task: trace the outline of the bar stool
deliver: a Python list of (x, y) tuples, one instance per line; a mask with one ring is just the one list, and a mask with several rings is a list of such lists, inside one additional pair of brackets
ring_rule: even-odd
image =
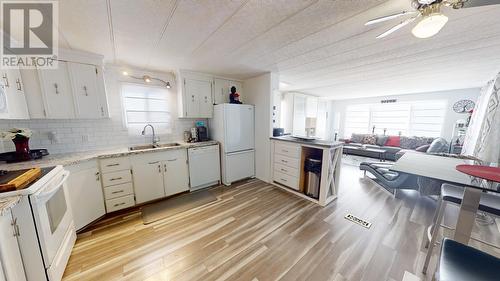
[(442, 243), (441, 252), (438, 269), (438, 281), (489, 281), (498, 280), (500, 275), (500, 259), (478, 250), (450, 239), (445, 238)]
[[(438, 202), (438, 208), (433, 219), (433, 226), (429, 227), (427, 235), (427, 241), (426, 248), (428, 248), (422, 272), (426, 273), (432, 255), (432, 251), (436, 242), (438, 234), (438, 230), (442, 220), (447, 203), (453, 203), (461, 205), (464, 191), (463, 187), (450, 184), (443, 184), (441, 188), (441, 196)], [(487, 193), (483, 193), (481, 196), (480, 202), (478, 210), (498, 216), (500, 216), (500, 196)], [(491, 246), (495, 247), (497, 246), (486, 243)], [(432, 233), (429, 232), (432, 227)], [(479, 241), (484, 243), (483, 241)]]

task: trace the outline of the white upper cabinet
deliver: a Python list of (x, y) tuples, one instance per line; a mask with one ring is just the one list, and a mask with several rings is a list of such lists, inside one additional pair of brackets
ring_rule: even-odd
[(2, 69), (0, 72), (0, 87), (2, 87), (2, 90), (0, 94), (0, 119), (29, 119), (29, 113), (27, 104), (26, 99), (24, 86), (23, 81), (19, 69)]
[(230, 81), (225, 79), (215, 78), (214, 81), (214, 104), (230, 103), (229, 102), (230, 86)]
[(212, 98), (213, 86), (213, 78), (209, 76), (198, 74), (181, 72), (181, 78), (179, 100), (179, 116), (186, 118), (211, 118), (213, 113), (213, 102)]
[(186, 71), (182, 71), (178, 74), (180, 78), (178, 99), (179, 105), (179, 117), (184, 118), (212, 118), (213, 114), (213, 105), (216, 104), (229, 103), (229, 96), (231, 87), (235, 86), (240, 96), (240, 101), (242, 94), (242, 83), (239, 81), (231, 80), (212, 76), (208, 74), (198, 73)]
[(76, 110), (76, 116), (79, 118), (84, 118), (89, 119), (101, 117), (102, 114), (101, 109), (100, 93), (97, 84), (97, 76), (98, 72), (96, 66), (92, 65), (76, 63), (69, 63), (69, 71), (72, 83), (73, 94)]
[[(51, 119), (96, 119), (109, 117), (106, 93), (102, 68), (102, 56), (81, 52), (62, 50), (60, 48), (60, 60), (56, 69), (21, 69), (18, 75), (23, 87), (23, 91), (26, 96), (26, 112), (29, 112), (29, 118), (35, 119), (42, 119), (46, 118)], [(0, 108), (0, 118), (3, 118), (3, 116)]]
[(240, 100), (242, 100), (243, 93), (242, 95), (243, 90), (242, 83), (238, 81), (229, 80), (221, 78), (215, 78), (214, 81), (214, 104), (216, 104), (229, 103), (230, 101), (229, 96), (231, 92), (230, 91), (231, 87), (236, 87), (236, 91), (240, 94)]
[(76, 117), (75, 112), (72, 89), (69, 77), (68, 66), (68, 62), (58, 61), (58, 68), (54, 69), (39, 69), (38, 71), (45, 107), (45, 113), (48, 118), (63, 119), (70, 119)]

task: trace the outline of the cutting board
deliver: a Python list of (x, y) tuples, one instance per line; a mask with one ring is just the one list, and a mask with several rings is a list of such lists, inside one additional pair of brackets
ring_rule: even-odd
[(29, 185), (31, 183), (38, 179), (41, 175), (41, 168), (33, 168), (29, 169), (14, 171), (10, 171), (6, 174), (0, 176), (0, 192), (5, 192), (17, 190), (22, 189)]

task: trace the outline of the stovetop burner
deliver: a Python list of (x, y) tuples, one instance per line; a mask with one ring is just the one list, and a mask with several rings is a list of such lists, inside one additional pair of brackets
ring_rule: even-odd
[(8, 163), (13, 163), (27, 161), (38, 159), (42, 158), (44, 156), (49, 155), (49, 153), (47, 149), (31, 149), (29, 155), (30, 153), (30, 159), (24, 159), (20, 158), (18, 154), (15, 151), (11, 152), (0, 153), (0, 161), (4, 161)]

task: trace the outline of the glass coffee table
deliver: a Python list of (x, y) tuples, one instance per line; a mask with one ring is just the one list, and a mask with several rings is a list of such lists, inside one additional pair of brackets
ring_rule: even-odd
[(351, 153), (354, 151), (358, 152), (365, 151), (371, 152), (377, 155), (379, 159), (381, 162), (385, 162), (385, 155), (387, 151), (383, 149), (373, 148), (369, 148), (358, 146), (343, 145), (343, 153), (346, 154), (351, 154), (360, 155), (356, 153)]

